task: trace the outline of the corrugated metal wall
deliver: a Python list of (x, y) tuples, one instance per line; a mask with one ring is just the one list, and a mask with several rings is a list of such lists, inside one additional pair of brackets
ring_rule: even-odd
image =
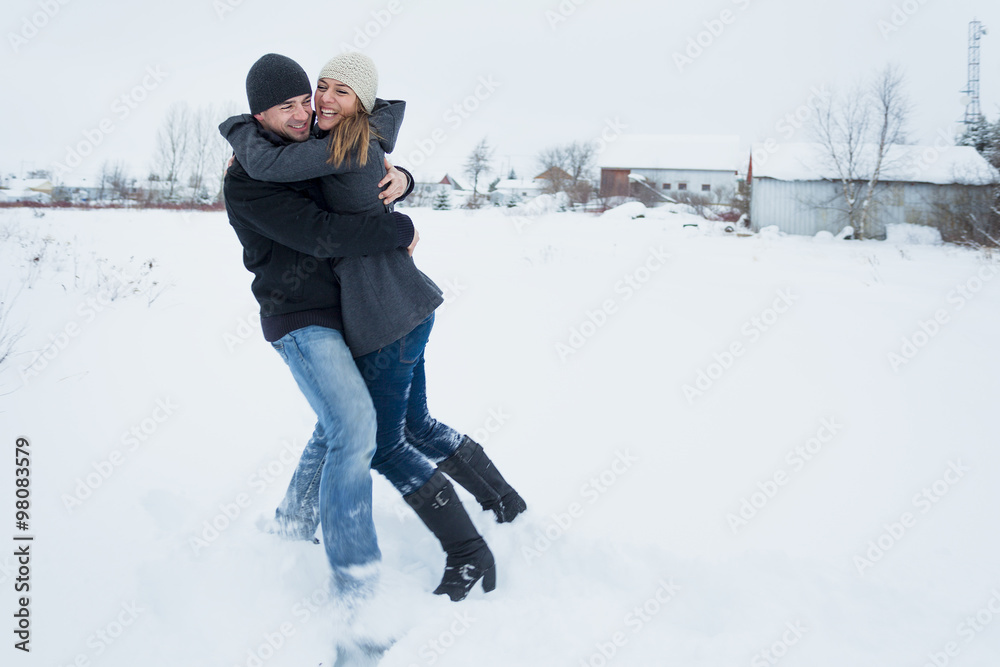
[(832, 207), (840, 205), (839, 199), (840, 195), (833, 183), (818, 181), (783, 181), (767, 178), (754, 178), (752, 183), (750, 219), (755, 230), (774, 225), (787, 233), (813, 235), (822, 229), (837, 234), (847, 223), (844, 214)]
[[(783, 181), (767, 178), (753, 178), (750, 216), (754, 230), (776, 224), (785, 233), (813, 235), (822, 230), (836, 234), (848, 223), (844, 208), (842, 188), (839, 184), (825, 181)], [(876, 188), (876, 207), (872, 237), (884, 238), (886, 224), (905, 223), (930, 225), (940, 228), (945, 237), (962, 227), (962, 222), (948, 212), (978, 207), (989, 207), (991, 186), (941, 185), (921, 183), (881, 183)]]

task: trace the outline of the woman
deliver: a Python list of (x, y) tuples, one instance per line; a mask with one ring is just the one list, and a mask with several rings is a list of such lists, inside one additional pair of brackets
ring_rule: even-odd
[[(377, 415), (377, 449), (371, 465), (391, 482), (439, 540), (447, 555), (445, 574), (435, 592), (461, 601), (481, 578), (486, 591), (495, 588), (495, 563), (492, 553), (471, 522), (443, 471), (472, 493), (484, 509), (492, 511), (499, 523), (511, 521), (527, 507), (522, 498), (504, 479), (477, 443), (432, 418), (427, 408), (424, 351), (433, 323), (433, 312), (442, 301), (440, 289), (416, 267), (406, 251), (400, 249), (369, 256), (336, 260), (335, 270), (340, 282), (345, 337), (370, 391)], [(405, 102), (377, 100), (377, 71), (371, 59), (359, 53), (345, 53), (330, 60), (321, 71), (314, 98), (318, 131), (310, 141), (276, 146), (249, 116), (234, 117), (221, 126), (246, 172), (255, 179), (288, 182), (319, 177), (328, 208), (337, 213), (362, 213), (382, 209), (377, 184), (385, 174), (384, 156), (393, 149), (405, 108)], [(311, 538), (316, 526), (316, 490), (323, 451), (309, 451), (316, 437), (306, 449), (277, 516), (297, 534)]]

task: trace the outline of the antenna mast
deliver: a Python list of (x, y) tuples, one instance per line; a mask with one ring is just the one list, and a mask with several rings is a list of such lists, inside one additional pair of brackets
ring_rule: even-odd
[(962, 92), (969, 96), (963, 123), (967, 126), (971, 126), (982, 120), (979, 97), (979, 89), (980, 85), (979, 78), (980, 65), (979, 42), (980, 38), (986, 34), (986, 29), (980, 21), (973, 19), (969, 25), (968, 62), (968, 80), (967, 89)]

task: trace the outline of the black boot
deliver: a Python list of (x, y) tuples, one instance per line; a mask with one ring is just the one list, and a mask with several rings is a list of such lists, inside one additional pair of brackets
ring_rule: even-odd
[(477, 531), (448, 479), (437, 471), (418, 491), (403, 497), (440, 542), (447, 555), (445, 571), (439, 586), (434, 590), (434, 594), (447, 594), (453, 602), (464, 599), (478, 580), (482, 578), (484, 591), (488, 592), (494, 590), (496, 583), (495, 561), (492, 553)]
[(498, 523), (512, 522), (517, 515), (526, 510), (526, 503), (522, 498), (506, 481), (478, 443), (465, 436), (462, 443), (452, 456), (438, 464), (438, 468), (474, 495), (484, 510), (492, 511)]

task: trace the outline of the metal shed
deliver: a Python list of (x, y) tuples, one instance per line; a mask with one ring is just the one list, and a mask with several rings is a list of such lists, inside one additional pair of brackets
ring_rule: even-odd
[[(988, 209), (997, 179), (997, 173), (974, 148), (965, 146), (927, 146), (895, 145), (890, 147), (885, 159), (881, 178), (875, 189), (872, 237), (884, 238), (886, 224), (903, 223), (927, 225), (939, 228), (945, 238), (960, 233), (962, 211)], [(754, 229), (772, 226), (791, 234), (813, 235), (822, 230), (837, 233), (849, 224), (842, 185), (823, 145), (798, 143), (766, 146), (756, 145), (752, 147), (748, 178), (751, 183), (750, 219)]]

